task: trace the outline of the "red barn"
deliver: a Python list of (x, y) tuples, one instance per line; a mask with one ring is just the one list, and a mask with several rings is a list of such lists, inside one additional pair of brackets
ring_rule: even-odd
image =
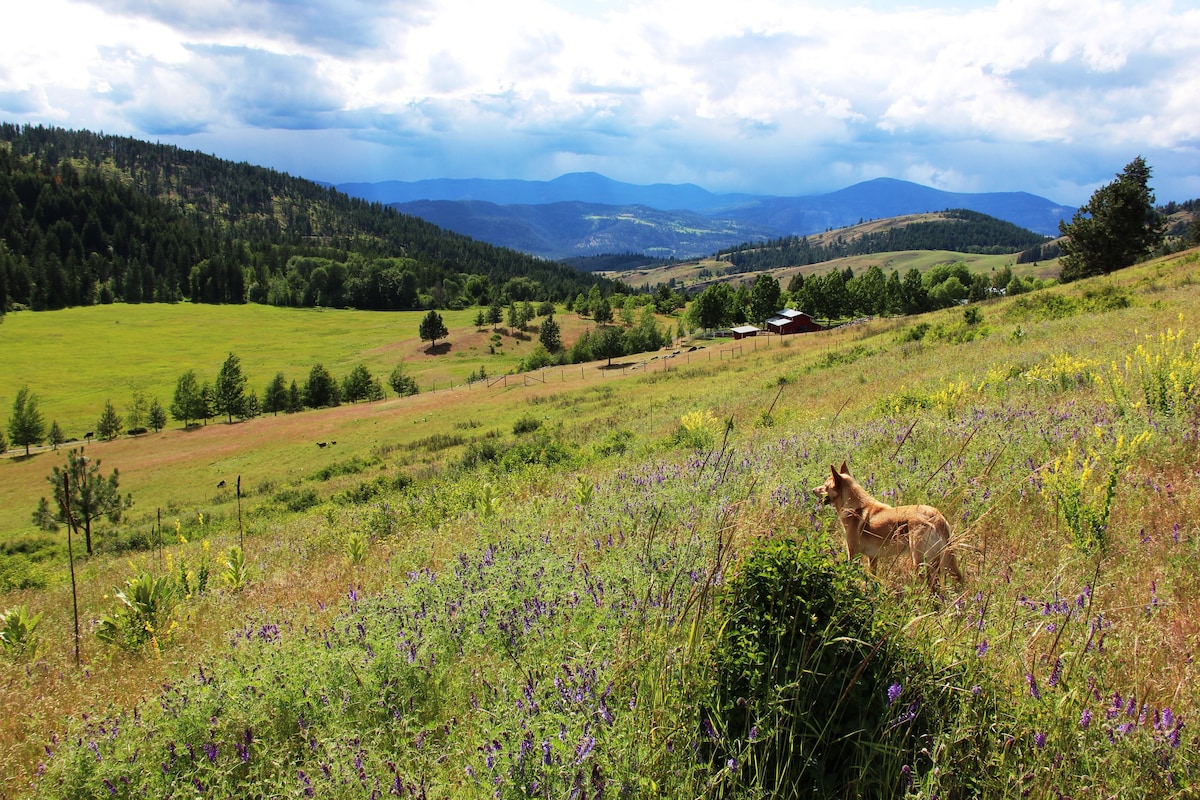
[(809, 314), (791, 309), (785, 309), (778, 312), (776, 316), (766, 321), (767, 331), (781, 335), (819, 331), (824, 330)]

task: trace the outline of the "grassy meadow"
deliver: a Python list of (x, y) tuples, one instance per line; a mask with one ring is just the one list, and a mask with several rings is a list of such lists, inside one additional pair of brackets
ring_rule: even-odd
[[(1194, 797), (1200, 790), (1197, 687), (1200, 411), (1200, 253), (1194, 251), (1109, 276), (979, 305), (976, 323), (954, 309), (766, 342), (720, 344), (635, 370), (569, 369), (542, 382), (457, 388), (378, 402), (88, 445), (136, 499), (129, 521), (101, 534), (102, 553), (78, 562), (81, 664), (75, 665), (71, 588), (61, 546), (42, 561), (28, 556), (50, 535), (30, 532), (27, 519), (59, 454), (0, 460), (4, 568), (34, 577), (0, 604), (42, 615), (33, 647), (0, 649), (0, 796), (445, 797)], [(82, 347), (72, 334), (140, 347), (137, 367), (109, 350), (114, 403), (147, 373), (164, 403), (182, 367), (214, 372), (232, 349), (257, 388), (279, 369), (290, 378), (320, 359), (339, 376), (360, 360), (384, 375), (401, 355), (418, 350), (415, 316), (151, 305), (10, 316), (0, 328), (9, 362), (4, 392), (21, 371), (77, 382), (46, 388), (30, 377), (48, 418), (91, 420), (106, 392), (66, 412), (88, 381), (45, 365)], [(842, 460), (873, 494), (889, 503), (930, 502), (946, 512), (967, 580), (932, 597), (903, 558), (885, 559), (877, 581), (845, 563), (839, 522), (810, 492)], [(485, 363), (489, 330), (472, 346), (457, 336), (475, 314), (448, 323), (453, 348), (413, 374), (468, 374)], [(125, 334), (154, 315), (186, 315), (211, 336)], [(229, 484), (243, 476), (242, 518)], [(97, 378), (104, 371), (86, 358), (74, 365)]]

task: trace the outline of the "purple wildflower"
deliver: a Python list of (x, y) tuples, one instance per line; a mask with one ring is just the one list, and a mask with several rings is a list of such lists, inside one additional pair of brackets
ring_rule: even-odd
[(977, 646), (977, 657), (983, 657), (987, 652), (989, 648), (989, 643), (987, 639), (982, 639)]
[(903, 690), (902, 684), (898, 683), (895, 683), (888, 687), (887, 696), (887, 702), (890, 707), (900, 696)]
[(1037, 700), (1041, 700), (1041, 694), (1035, 677), (1032, 673), (1027, 673), (1026, 678), (1029, 688), (1030, 696)]
[(1080, 719), (1080, 728), (1086, 730), (1089, 726), (1092, 719), (1092, 712), (1086, 708), (1081, 712)]
[(1042, 751), (1045, 747), (1046, 743), (1046, 733), (1038, 731), (1035, 735), (1034, 739), (1036, 748)]

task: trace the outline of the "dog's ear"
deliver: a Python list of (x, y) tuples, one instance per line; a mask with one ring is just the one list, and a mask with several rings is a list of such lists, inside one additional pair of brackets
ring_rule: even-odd
[(837, 468), (832, 465), (830, 465), (831, 474), (835, 482), (840, 481), (841, 477), (838, 472)]
[(849, 474), (848, 471), (847, 464), (844, 459), (838, 472), (842, 474)]

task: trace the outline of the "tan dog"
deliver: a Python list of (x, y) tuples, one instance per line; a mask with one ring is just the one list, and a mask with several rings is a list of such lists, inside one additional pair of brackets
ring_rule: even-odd
[(870, 573), (876, 573), (878, 559), (881, 554), (902, 552), (907, 547), (915, 569), (925, 565), (926, 580), (931, 591), (935, 591), (940, 572), (949, 571), (961, 585), (963, 577), (950, 546), (951, 532), (947, 521), (939, 510), (929, 505), (890, 506), (875, 499), (849, 474), (845, 461), (839, 470), (831, 466), (831, 474), (824, 483), (812, 490), (826, 504), (834, 506), (844, 529), (848, 556), (852, 560), (860, 553), (867, 555)]

